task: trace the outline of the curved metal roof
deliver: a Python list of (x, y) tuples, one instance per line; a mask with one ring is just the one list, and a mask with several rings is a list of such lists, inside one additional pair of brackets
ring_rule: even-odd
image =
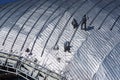
[[(0, 12), (0, 49), (1, 53), (5, 52), (6, 53), (10, 53), (14, 54), (18, 56), (22, 56), (29, 59), (29, 60), (33, 61), (37, 59), (38, 60), (37, 64), (39, 64), (45, 68), (46, 68), (66, 77), (69, 80), (119, 80), (120, 78), (120, 65), (119, 61), (120, 55), (119, 47), (120, 37), (120, 33), (119, 20), (120, 16), (119, 12), (120, 8), (119, 0), (21, 0), (16, 2), (7, 4), (3, 6), (4, 5), (1, 5)], [(81, 20), (84, 14), (88, 14), (86, 15), (90, 18), (87, 22), (87, 31), (83, 30), (81, 30)], [(66, 41), (70, 41), (71, 49), (71, 53), (67, 52), (64, 52), (64, 44)], [(79, 25), (79, 29), (73, 29), (72, 23), (73, 19), (75, 19)], [(54, 48), (56, 47), (57, 49)]]
[(0, 4), (5, 4), (9, 2), (13, 2), (17, 0), (0, 0)]

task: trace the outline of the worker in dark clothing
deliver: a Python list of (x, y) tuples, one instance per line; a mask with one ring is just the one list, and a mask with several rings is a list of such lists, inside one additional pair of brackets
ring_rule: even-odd
[(27, 55), (32, 55), (32, 51), (31, 53), (29, 48), (28, 48), (24, 51), (30, 54)]
[(30, 49), (28, 47), (25, 52), (30, 52)]
[[(81, 22), (81, 30), (85, 29), (85, 32), (87, 30), (86, 26), (87, 20), (88, 19), (86, 15), (84, 15)], [(84, 24), (84, 28), (83, 26)]]
[(76, 20), (76, 19), (73, 18), (72, 24), (74, 29), (77, 29), (79, 25), (78, 24)]
[(69, 40), (68, 42), (67, 40), (64, 44), (64, 52), (69, 51), (67, 52), (71, 53), (70, 48), (71, 48)]
[(34, 62), (35, 62), (39, 61), (35, 58)]

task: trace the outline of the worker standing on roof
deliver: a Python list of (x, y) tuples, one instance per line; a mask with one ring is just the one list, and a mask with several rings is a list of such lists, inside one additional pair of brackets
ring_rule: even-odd
[(79, 25), (78, 24), (75, 18), (73, 18), (72, 24), (74, 29), (77, 29)]
[[(85, 15), (84, 15), (81, 22), (81, 30), (85, 29), (85, 32), (87, 30), (86, 25), (87, 24), (87, 20), (90, 19)], [(83, 27), (83, 25), (84, 25), (84, 26)]]
[(64, 52), (69, 51), (67, 52), (71, 53), (70, 48), (73, 46), (70, 46), (70, 42), (68, 41), (67, 40), (64, 44)]

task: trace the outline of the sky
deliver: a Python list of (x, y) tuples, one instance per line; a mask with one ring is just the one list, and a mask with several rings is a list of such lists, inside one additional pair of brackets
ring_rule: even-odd
[(17, 0), (0, 0), (0, 4), (4, 4), (10, 2), (15, 1)]

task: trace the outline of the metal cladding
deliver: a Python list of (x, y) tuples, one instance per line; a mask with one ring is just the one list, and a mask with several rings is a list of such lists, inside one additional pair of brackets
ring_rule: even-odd
[[(21, 70), (26, 70), (27, 76), (32, 77), (26, 79), (31, 79), (39, 80), (43, 79), (54, 80), (93, 80), (119, 80), (120, 78), (120, 21), (120, 0), (20, 0), (15, 2), (6, 4), (4, 5), (0, 5), (0, 62), (0, 66), (4, 66), (9, 67), (8, 62), (12, 67), (20, 69), (18, 72), (21, 76)], [(24, 61), (21, 61), (22, 65), (18, 65), (20, 57), (24, 58)], [(81, 29), (81, 26), (86, 25), (86, 29)], [(33, 68), (34, 66), (39, 64), (39, 67)], [(84, 23), (83, 19), (83, 15), (86, 19)], [(11, 55), (15, 55), (11, 59)]]
[(0, 0), (0, 4), (5, 4), (9, 2), (13, 2), (17, 0)]

